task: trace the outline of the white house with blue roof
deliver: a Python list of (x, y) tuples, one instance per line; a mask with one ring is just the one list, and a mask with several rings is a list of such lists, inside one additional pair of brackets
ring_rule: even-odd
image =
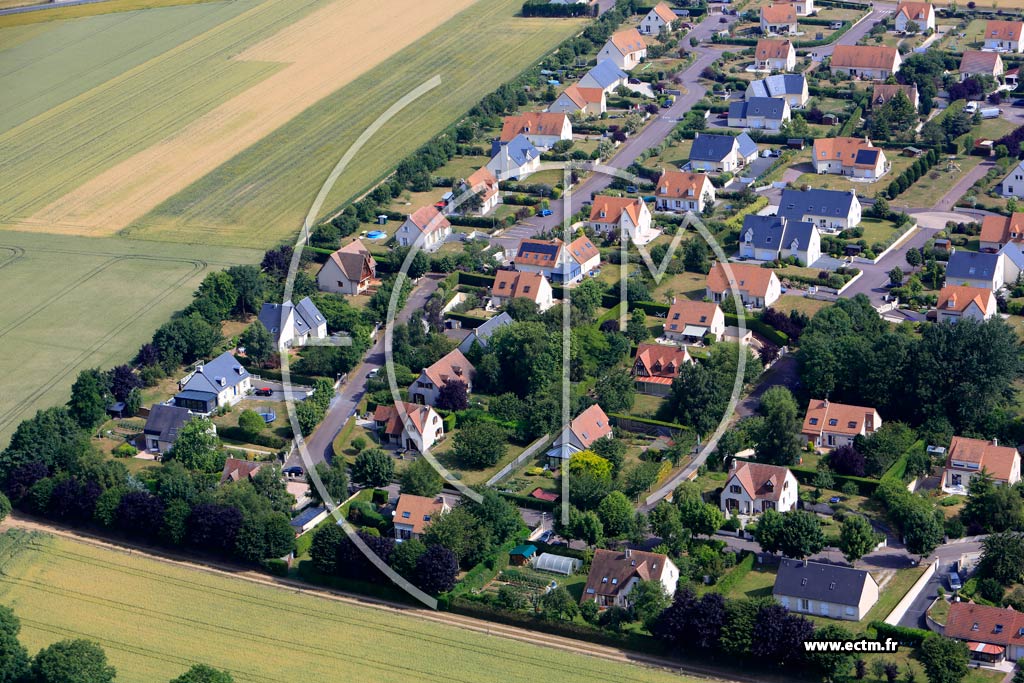
[(808, 102), (809, 94), (806, 78), (801, 74), (777, 74), (758, 80), (751, 81), (748, 85), (744, 97), (749, 100), (756, 97), (768, 97), (785, 99), (791, 108), (801, 108)]
[(492, 145), (492, 159), (486, 164), (488, 168), (498, 181), (515, 180), (522, 180), (539, 169), (541, 161), (540, 152), (522, 133), (507, 142), (495, 141)]
[(812, 222), (819, 230), (830, 231), (840, 231), (857, 226), (862, 220), (862, 207), (854, 190), (846, 191), (820, 189), (796, 190), (787, 189), (782, 192), (777, 213), (791, 220)]
[(770, 216), (746, 215), (740, 235), (740, 256), (762, 261), (770, 261), (795, 257), (801, 266), (810, 266), (821, 258), (821, 246), (820, 233), (812, 223), (798, 220), (790, 220), (783, 216)]
[(280, 351), (293, 347), (304, 346), (311, 338), (320, 339), (327, 339), (326, 319), (313, 303), (308, 296), (294, 306), (290, 300), (281, 304), (271, 303), (264, 303), (258, 316), (259, 321), (265, 326), (274, 339), (276, 348)]
[(234, 356), (231, 352), (225, 352), (209, 362), (197, 364), (194, 371), (179, 382), (179, 392), (173, 399), (174, 405), (188, 409), (197, 414), (208, 415), (218, 408), (233, 405), (240, 401), (251, 389), (251, 378), (249, 373)]
[(756, 144), (746, 132), (736, 136), (698, 133), (693, 141), (689, 161), (691, 170), (711, 172), (727, 172), (734, 173), (756, 159), (758, 154), (758, 149)]
[(620, 68), (611, 60), (601, 60), (582, 77), (577, 85), (581, 88), (599, 88), (611, 95), (617, 88), (628, 84), (628, 74)]
[(732, 102), (729, 107), (728, 114), (728, 126), (733, 127), (770, 130), (779, 130), (783, 122), (789, 121), (791, 117), (790, 107), (786, 99), (767, 97), (753, 97), (743, 101)]

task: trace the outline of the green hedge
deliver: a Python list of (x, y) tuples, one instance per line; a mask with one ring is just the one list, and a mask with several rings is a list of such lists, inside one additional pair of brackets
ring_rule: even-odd
[(632, 415), (617, 413), (609, 413), (608, 418), (615, 420), (628, 420), (654, 426), (658, 426), (681, 431), (690, 431), (689, 427), (678, 423), (662, 421), (649, 418), (637, 417)]
[(288, 444), (287, 440), (272, 434), (258, 434), (254, 436), (248, 434), (239, 427), (235, 426), (219, 427), (218, 432), (220, 436), (228, 440), (249, 443), (277, 450), (284, 448)]
[[(879, 484), (878, 480), (848, 475), (834, 474), (832, 476), (836, 487), (841, 488), (843, 484), (850, 482), (855, 484), (858, 488), (858, 493), (863, 496), (870, 497), (875, 491)], [(815, 469), (792, 466), (788, 467), (800, 484), (812, 485), (818, 473)]]
[(482, 287), (492, 287), (495, 280), (495, 276), (490, 276), (460, 271), (458, 273), (458, 284)]
[(858, 106), (853, 111), (849, 118), (844, 123), (837, 134), (837, 137), (847, 137), (851, 135), (854, 130), (859, 124), (860, 119), (863, 113), (862, 107)]
[(389, 582), (380, 584), (376, 583), (323, 574), (316, 569), (311, 560), (299, 561), (298, 574), (301, 579), (309, 583), (348, 592), (356, 593), (393, 601), (420, 606), (420, 603), (407, 592), (396, 587)]
[(910, 647), (918, 647), (932, 632), (924, 629), (905, 627), (890, 624), (880, 621), (872, 621), (868, 626), (876, 632), (876, 639), (881, 640), (887, 637), (897, 640), (902, 645)]
[(549, 512), (554, 510), (559, 507), (559, 503), (537, 499), (530, 496), (506, 492), (500, 492), (500, 495), (519, 507)]
[[(299, 384), (311, 386), (315, 385), (316, 380), (321, 378), (315, 376), (299, 374), (294, 372), (289, 372), (290, 380), (293, 384)], [(265, 379), (277, 381), (283, 381), (283, 374), (278, 370), (259, 369), (255, 372)], [(334, 380), (334, 378), (327, 377), (326, 379)]]
[(261, 564), (266, 571), (272, 575), (284, 577), (288, 575), (289, 566), (287, 562), (279, 558), (265, 559)]
[[(785, 346), (789, 344), (789, 337), (784, 333), (772, 327), (757, 317), (752, 315), (745, 315), (745, 324), (748, 329), (764, 338), (776, 346)], [(737, 314), (725, 311), (724, 315), (726, 324), (730, 326), (739, 326), (739, 318)]]
[(729, 573), (715, 584), (714, 591), (724, 595), (726, 595), (753, 569), (755, 557), (754, 553), (750, 552), (745, 552), (743, 557)]
[(880, 478), (881, 482), (893, 480), (903, 483), (905, 478), (907, 465), (910, 454), (916, 451), (924, 449), (925, 445), (923, 440), (918, 440), (904, 453), (900, 456)]

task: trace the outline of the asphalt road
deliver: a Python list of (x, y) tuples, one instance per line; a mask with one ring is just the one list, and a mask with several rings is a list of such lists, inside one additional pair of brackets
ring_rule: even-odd
[(935, 574), (920, 591), (898, 624), (901, 626), (919, 628), (925, 628), (924, 615), (928, 608), (938, 595), (938, 590), (940, 586), (948, 592), (949, 588), (947, 576), (954, 564), (962, 555), (979, 553), (981, 549), (980, 537), (973, 537), (954, 541), (939, 547), (930, 557), (931, 561), (939, 563)]
[(897, 5), (889, 4), (875, 3), (873, 11), (839, 38), (835, 43), (811, 49), (812, 58), (818, 62), (831, 55), (836, 45), (854, 45), (869, 32), (874, 25), (892, 15), (895, 11)]

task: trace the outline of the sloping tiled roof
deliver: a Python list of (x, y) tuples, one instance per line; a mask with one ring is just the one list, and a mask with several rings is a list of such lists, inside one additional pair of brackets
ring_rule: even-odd
[(956, 284), (962, 280), (992, 280), (994, 276), (999, 263), (1000, 255), (992, 253), (982, 253), (957, 250), (949, 258), (946, 269), (946, 282)]
[(504, 117), (500, 140), (504, 142), (512, 140), (516, 135), (525, 134), (548, 136), (556, 136), (561, 134), (568, 117), (565, 113), (542, 112), (527, 112), (520, 115)]
[(670, 382), (678, 375), (682, 366), (693, 362), (686, 348), (673, 345), (650, 343), (643, 343), (638, 346), (634, 364), (634, 368), (642, 366), (652, 377), (638, 377), (638, 381), (644, 381), (666, 379)]
[(781, 98), (759, 97), (751, 97), (744, 101), (730, 103), (728, 114), (730, 118), (739, 118), (762, 117), (771, 120), (783, 120), (787, 107), (787, 101)]
[(1005, 446), (1000, 446), (990, 441), (954, 436), (951, 441), (947, 456), (947, 467), (951, 467), (954, 460), (971, 463), (977, 463), (980, 469), (988, 471), (995, 480), (1008, 481), (1019, 454), (1016, 448)]
[(593, 88), (581, 87), (576, 84), (572, 84), (565, 89), (564, 93), (578, 108), (583, 109), (589, 104), (598, 104), (604, 99), (605, 95), (603, 88)]
[(556, 266), (559, 261), (559, 253), (563, 246), (563, 242), (557, 238), (552, 240), (524, 239), (520, 243), (514, 262), (518, 265), (527, 265), (548, 268)]
[(640, 198), (614, 197), (603, 195), (596, 195), (593, 199), (590, 217), (590, 221), (609, 224), (618, 224), (623, 212), (627, 213), (635, 226), (638, 222), (643, 202)]
[(815, 161), (834, 160), (840, 161), (843, 166), (850, 166), (874, 168), (877, 163), (880, 149), (873, 146), (869, 140), (849, 137), (816, 138), (813, 145), (813, 157)]
[(443, 497), (432, 498), (403, 493), (399, 497), (394, 513), (393, 520), (394, 524), (404, 524), (412, 526), (412, 533), (421, 534), (430, 522), (445, 509), (445, 503)]
[(182, 390), (219, 393), (227, 387), (236, 385), (249, 377), (249, 373), (230, 352), (225, 352), (216, 358), (206, 363), (193, 374), (182, 388)]
[(974, 51), (964, 51), (959, 67), (960, 73), (975, 74), (985, 74), (992, 75), (1002, 70), (1002, 60), (999, 54), (994, 52)]
[(678, 17), (668, 4), (664, 2), (660, 2), (653, 7), (652, 11), (660, 17), (664, 22), (669, 23), (674, 22)]
[(761, 8), (761, 18), (768, 24), (793, 24), (797, 22), (797, 18), (796, 11), (793, 5), (789, 3), (782, 3), (784, 4), (771, 5)]
[(376, 261), (360, 240), (356, 239), (331, 254), (330, 258), (350, 281), (358, 282), (365, 276), (371, 277), (375, 274)]
[(849, 216), (856, 195), (852, 192), (819, 189), (797, 190), (785, 189), (781, 194), (778, 214), (790, 219), (799, 220), (805, 215), (844, 217)]
[(830, 63), (832, 68), (886, 69), (890, 70), (894, 68), (899, 53), (895, 47), (875, 46), (837, 45), (832, 54)]
[(734, 476), (748, 495), (753, 499), (762, 500), (778, 501), (781, 497), (789, 470), (782, 466), (742, 461), (738, 461), (735, 468), (730, 474), (730, 479)]
[(409, 215), (409, 219), (421, 232), (426, 233), (450, 227), (450, 223), (446, 217), (433, 205), (427, 205), (418, 209), (413, 213)]
[(644, 40), (636, 28), (631, 28), (613, 33), (609, 40), (623, 55), (639, 51), (646, 50), (647, 46)]
[[(384, 430), (386, 434), (397, 436), (403, 434), (403, 419), (394, 405), (378, 405), (374, 413), (374, 422), (385, 423)], [(424, 433), (426, 422), (433, 411), (431, 407), (407, 402), (402, 403), (412, 428), (421, 435)]]
[(803, 434), (819, 435), (823, 432), (851, 435), (859, 434), (866, 430), (873, 430), (881, 426), (874, 421), (875, 409), (871, 408), (832, 402), (827, 400), (811, 399), (808, 403), (802, 430)]
[(986, 24), (985, 32), (983, 37), (986, 40), (1020, 41), (1024, 32), (1024, 23), (1011, 21), (990, 20)]
[(749, 85), (751, 96), (770, 97), (778, 97), (786, 95), (800, 95), (804, 92), (806, 85), (806, 78), (801, 74), (775, 74), (763, 79), (752, 81)]
[(776, 59), (786, 59), (793, 49), (792, 43), (788, 40), (762, 39), (757, 42), (755, 49), (755, 58), (759, 60)]
[(536, 272), (523, 272), (503, 270), (497, 273), (491, 291), (494, 296), (505, 298), (525, 298), (537, 303), (542, 287), (542, 283), (545, 279), (543, 274)]
[(499, 192), (499, 185), (495, 176), (486, 166), (482, 166), (471, 174), (466, 180), (466, 185), (474, 192), (480, 194), (481, 201), (485, 202)]
[(254, 477), (261, 468), (264, 463), (233, 458), (227, 458), (223, 467), (220, 482), (237, 481)]
[(664, 325), (666, 331), (681, 332), (689, 325), (704, 327), (710, 327), (719, 309), (718, 304), (712, 302), (694, 301), (686, 299), (678, 299), (672, 304), (666, 317)]
[[(1014, 241), (1024, 241), (1024, 212), (1015, 212), (1010, 216), (992, 215), (986, 216), (983, 220), (979, 240), (983, 242), (988, 242), (1005, 244)], [(1016, 167), (1013, 172), (1020, 171)]]
[(1024, 646), (1024, 613), (1019, 612), (1010, 607), (1004, 608), (976, 604), (972, 602), (951, 602), (944, 630), (944, 635), (956, 639), (995, 644), (1006, 647), (1011, 645)]
[[(918, 23), (927, 22), (929, 15), (933, 13), (933, 9), (931, 4), (926, 2), (901, 2), (897, 8), (896, 15), (904, 15), (907, 19)], [(922, 24), (921, 29), (926, 27)]]
[(721, 162), (736, 148), (737, 138), (729, 135), (705, 134), (698, 134), (693, 141), (690, 154), (690, 160)]
[(470, 384), (475, 371), (474, 367), (460, 350), (455, 349), (424, 370), (427, 376), (435, 386), (440, 387), (450, 380), (459, 380)]
[(589, 237), (583, 236), (571, 242), (568, 247), (570, 256), (578, 263), (582, 265), (593, 259), (595, 256), (599, 257), (600, 253), (596, 246), (592, 242)]
[(598, 595), (613, 597), (636, 576), (641, 580), (660, 580), (666, 566), (670, 561), (666, 555), (637, 550), (620, 551), (601, 549), (595, 550), (583, 595), (581, 601), (594, 600)]
[(532, 143), (524, 135), (520, 134), (513, 137), (510, 141), (501, 144), (501, 149), (499, 153), (505, 153), (514, 164), (520, 167), (531, 161), (541, 154)]
[[(612, 61), (607, 58), (598, 62), (597, 65), (590, 69), (587, 75), (599, 83), (602, 89), (607, 87), (616, 82), (627, 78), (629, 76), (623, 71)], [(591, 88), (584, 88), (581, 90), (588, 90)]]
[(572, 420), (569, 427), (585, 448), (590, 446), (593, 442), (611, 434), (612, 430), (609, 419), (599, 405), (593, 404)]
[(903, 92), (912, 104), (916, 104), (918, 100), (918, 93), (916, 85), (888, 84), (876, 84), (873, 88), (871, 102), (871, 106), (879, 106), (884, 104), (895, 98), (898, 93)]
[(990, 289), (955, 285), (946, 285), (939, 292), (936, 306), (936, 310), (954, 311), (962, 313), (974, 302), (983, 312), (987, 311), (990, 303), (995, 301), (993, 293)]
[(179, 430), (194, 416), (188, 409), (171, 405), (157, 404), (151, 408), (144, 427), (144, 434), (157, 437), (161, 441), (173, 442), (177, 437)]
[(663, 171), (655, 186), (655, 195), (664, 198), (682, 198), (691, 197), (699, 200), (704, 187), (711, 182), (705, 173), (693, 173), (678, 171)]
[[(730, 265), (734, 281), (740, 291), (746, 291), (755, 296), (762, 297), (766, 294), (773, 277), (776, 277), (773, 270), (750, 264), (732, 263)], [(721, 293), (731, 292), (731, 283), (725, 272), (724, 266), (720, 262), (716, 262), (706, 277), (706, 284), (712, 292)]]
[(875, 581), (866, 570), (814, 562), (806, 562), (786, 558), (781, 561), (772, 594), (843, 605), (858, 606), (867, 584)]

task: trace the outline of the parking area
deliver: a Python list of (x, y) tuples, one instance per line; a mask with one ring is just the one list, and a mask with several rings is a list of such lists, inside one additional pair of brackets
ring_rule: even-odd
[(286, 392), (283, 382), (260, 379), (252, 382), (253, 392), (243, 397), (243, 401), (259, 400), (264, 401), (285, 401), (289, 399), (296, 401), (305, 400), (312, 392), (312, 388), (307, 386), (292, 384)]

